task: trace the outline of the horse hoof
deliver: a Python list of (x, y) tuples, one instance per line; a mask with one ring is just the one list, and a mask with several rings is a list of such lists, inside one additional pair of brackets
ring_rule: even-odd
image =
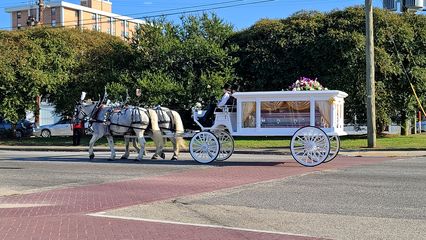
[(158, 155), (154, 155), (150, 158), (153, 160), (157, 160), (159, 158)]
[(90, 154), (89, 157), (90, 160), (94, 159), (95, 154), (94, 156), (94, 154)]
[(164, 159), (165, 159), (165, 154), (163, 153), (161, 153), (161, 158)]
[(177, 157), (173, 156), (171, 159), (171, 161), (177, 161), (179, 159)]
[(114, 159), (109, 158), (108, 161), (114, 161)]
[(122, 156), (121, 159), (124, 160), (128, 159), (128, 157)]

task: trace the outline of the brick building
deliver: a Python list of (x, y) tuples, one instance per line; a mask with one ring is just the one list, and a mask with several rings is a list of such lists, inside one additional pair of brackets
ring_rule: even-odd
[(59, 27), (74, 27), (82, 29), (88, 29), (107, 33), (114, 36), (118, 36), (123, 38), (128, 37), (132, 37), (136, 27), (140, 24), (144, 24), (144, 20), (135, 19), (125, 16), (112, 13), (112, 2), (109, 0), (81, 0), (80, 5), (62, 1), (49, 1), (45, 3), (42, 13), (43, 19), (41, 23), (40, 16), (39, 5), (25, 5), (6, 8), (5, 11), (11, 14), (12, 29), (21, 29), (35, 24), (38, 22), (46, 26)]

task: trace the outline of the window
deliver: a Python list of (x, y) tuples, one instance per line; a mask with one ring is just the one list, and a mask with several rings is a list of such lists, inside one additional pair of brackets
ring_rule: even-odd
[(56, 16), (56, 8), (51, 8), (51, 16)]
[(305, 126), (310, 125), (310, 101), (261, 101), (261, 128), (273, 128), (292, 127), (297, 128)]
[(125, 38), (123, 37), (125, 37), (125, 32), (123, 30), (121, 33), (121, 37)]
[(17, 14), (17, 19), (21, 19), (21, 11), (18, 11)]
[(75, 11), (75, 17), (78, 18), (79, 18), (79, 11), (77, 11), (79, 10)]
[(97, 30), (97, 25), (95, 24), (92, 25), (92, 30)]
[(242, 127), (245, 128), (255, 128), (256, 126), (256, 102), (243, 102), (242, 105), (243, 114), (242, 117)]
[(130, 22), (126, 21), (126, 26), (127, 30), (129, 27), (129, 23)]
[(126, 31), (125, 33), (125, 37), (129, 37), (129, 32)]
[(22, 25), (21, 24), (17, 24), (17, 29), (21, 29)]
[(125, 21), (123, 20), (121, 20), (121, 26), (123, 29), (125, 25)]
[(110, 34), (111, 34), (111, 29), (109, 28), (107, 28), (107, 33)]
[(51, 22), (51, 26), (54, 27), (56, 27), (56, 20), (52, 20)]
[(96, 14), (93, 13), (92, 16), (92, 20), (96, 20)]

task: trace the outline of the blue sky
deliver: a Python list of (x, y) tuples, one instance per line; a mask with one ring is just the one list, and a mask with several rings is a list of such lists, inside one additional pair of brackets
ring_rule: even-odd
[[(200, 9), (219, 8), (221, 9), (207, 10), (214, 12), (221, 18), (235, 26), (236, 29), (243, 29), (249, 27), (262, 18), (285, 18), (298, 11), (303, 10), (307, 10), (330, 11), (334, 9), (342, 9), (349, 6), (361, 5), (365, 3), (365, 0), (273, 0), (200, 0), (178, 0), (174, 1), (168, 0), (110, 0), (113, 4), (113, 12), (122, 15), (130, 15), (133, 17), (138, 18), (149, 15), (159, 15), (165, 13), (176, 13), (184, 11), (190, 11)], [(19, 5), (23, 5), (29, 2), (28, 0), (0, 0), (0, 29), (8, 29), (10, 26), (10, 15), (4, 12), (5, 7)], [(382, 0), (373, 0), (374, 7), (382, 7)], [(168, 16), (169, 19), (176, 20), (180, 14)], [(80, 0), (67, 0), (67, 2), (75, 3), (79, 4)], [(166, 11), (170, 9), (179, 9), (172, 11)], [(188, 13), (192, 15), (198, 13)]]

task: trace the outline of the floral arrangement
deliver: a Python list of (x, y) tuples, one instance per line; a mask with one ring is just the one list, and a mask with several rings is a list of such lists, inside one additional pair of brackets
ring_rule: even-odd
[(298, 80), (289, 87), (289, 90), (294, 91), (301, 91), (320, 90), (328, 90), (328, 89), (323, 87), (317, 80), (317, 78), (316, 78), (313, 80), (309, 78), (305, 77), (300, 77), (300, 79)]

